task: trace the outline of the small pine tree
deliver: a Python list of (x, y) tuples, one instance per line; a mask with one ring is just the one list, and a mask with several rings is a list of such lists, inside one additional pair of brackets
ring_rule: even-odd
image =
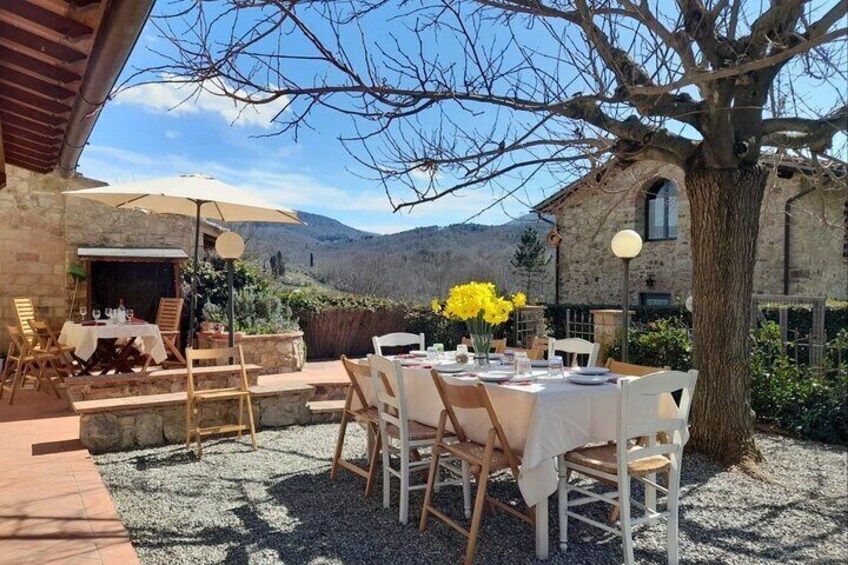
[(525, 284), (524, 290), (528, 298), (536, 297), (536, 292), (543, 284), (547, 277), (547, 267), (550, 262), (550, 256), (544, 242), (540, 239), (536, 230), (532, 227), (528, 227), (522, 235), (518, 244), (511, 262), (513, 270)]

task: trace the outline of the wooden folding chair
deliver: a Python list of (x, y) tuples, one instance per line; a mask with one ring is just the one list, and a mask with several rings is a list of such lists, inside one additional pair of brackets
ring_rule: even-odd
[(32, 344), (34, 354), (41, 354), (44, 361), (53, 371), (56, 379), (64, 383), (65, 378), (73, 375), (72, 363), (65, 357), (72, 349), (63, 348), (58, 342), (58, 338), (46, 322), (35, 320), (29, 320), (29, 324), (33, 331)]
[[(240, 439), (243, 431), (249, 431), (251, 435), (253, 450), (257, 449), (255, 427), (248, 381), (243, 352), (241, 345), (231, 348), (203, 349), (187, 348), (187, 373), (186, 432), (186, 447), (190, 448), (192, 438), (196, 438), (199, 459), (202, 455), (202, 436), (235, 432)], [(193, 372), (195, 361), (220, 359), (235, 358), (240, 366), (240, 379), (239, 386), (204, 390), (197, 390)], [(204, 403), (221, 401), (223, 400), (238, 400), (238, 423), (205, 427), (201, 427), (201, 407)], [(244, 423), (245, 404), (247, 411), (249, 425)]]
[[(381, 449), (381, 441), (379, 425), (379, 414), (376, 407), (369, 404), (362, 386), (372, 387), (371, 382), (371, 374), (369, 365), (355, 362), (342, 355), (341, 360), (351, 384), (348, 389), (341, 421), (337, 443), (330, 473), (330, 479), (335, 480), (339, 466), (343, 467), (366, 479), (365, 496), (371, 496), (378, 466), (378, 460)], [(362, 425), (373, 441), (369, 455), (369, 468), (365, 469), (356, 465), (342, 457), (345, 436), (349, 420)], [(354, 408), (354, 401), (358, 402), (358, 407)]]
[[(160, 301), (156, 319), (156, 324), (159, 328), (164, 344), (170, 357), (163, 364), (186, 366), (186, 359), (180, 349), (180, 334), (181, 318), (184, 305), (184, 299), (180, 298), (161, 298)], [(173, 357), (173, 362), (170, 358)]]
[(639, 377), (658, 372), (670, 370), (670, 367), (653, 367), (621, 362), (611, 358), (606, 361), (606, 367), (613, 373), (628, 376), (634, 376)]
[[(426, 530), (428, 514), (434, 515), (468, 538), (468, 543), (465, 556), (465, 564), (469, 565), (473, 562), (485, 502), (535, 526), (534, 508), (529, 508), (525, 514), (487, 495), (488, 480), (492, 474), (508, 468), (516, 481), (518, 480), (520, 460), (511, 448), (483, 384), (469, 385), (449, 383), (434, 370), (430, 373), (445, 407), (441, 412), (436, 441), (431, 460), (430, 472), (420, 524), (421, 531)], [(477, 476), (478, 484), (470, 530), (466, 529), (431, 505), (435, 477), (440, 457), (444, 454), (453, 456), (470, 466), (471, 473)], [(478, 443), (468, 438), (457, 418), (455, 409), (470, 410), (485, 410), (491, 424), (485, 445)], [(448, 419), (459, 441), (450, 443), (444, 441)]]
[[(7, 404), (11, 405), (14, 401), (16, 393), (28, 381), (33, 381), (36, 386), (36, 390), (40, 390), (43, 385), (46, 392), (52, 392), (58, 399), (60, 396), (53, 383), (46, 375), (46, 362), (44, 354), (34, 352), (30, 342), (25, 339), (20, 329), (7, 324), (6, 329), (10, 337), (10, 342), (2, 374), (0, 374), (0, 399), (8, 389)], [(7, 382), (11, 376), (11, 383)]]
[[(18, 327), (25, 340), (31, 344), (37, 347), (35, 332), (32, 327), (31, 322), (36, 320), (35, 306), (30, 298), (17, 298), (13, 300), (18, 322)], [(73, 355), (74, 348), (71, 346), (59, 344), (58, 337), (48, 324), (47, 329), (52, 339), (56, 345), (62, 352), (63, 363), (69, 366), (73, 365)]]

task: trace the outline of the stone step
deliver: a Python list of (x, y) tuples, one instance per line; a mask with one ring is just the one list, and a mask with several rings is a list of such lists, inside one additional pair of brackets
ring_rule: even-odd
[(316, 401), (307, 402), (307, 407), (312, 414), (320, 414), (339, 413), (343, 412), (345, 404), (345, 400), (320, 400)]
[[(72, 402), (72, 407), (80, 416), (80, 442), (93, 453), (184, 442), (185, 437), (185, 418), (186, 392), (182, 392), (79, 401)], [(258, 428), (308, 424), (316, 419), (306, 405), (315, 391), (311, 386), (299, 384), (282, 383), (273, 385), (255, 385), (250, 387), (255, 422)], [(236, 422), (238, 403), (232, 400), (205, 402), (201, 407), (201, 420), (204, 426), (227, 425)]]

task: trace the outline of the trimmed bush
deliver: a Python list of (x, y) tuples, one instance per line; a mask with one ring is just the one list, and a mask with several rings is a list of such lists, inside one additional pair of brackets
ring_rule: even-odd
[[(234, 322), (235, 331), (242, 331), (249, 335), (274, 334), (296, 331), (300, 329), (297, 321), (293, 319), (291, 309), (282, 303), (278, 297), (266, 289), (244, 288), (234, 295), (234, 307), (236, 314)], [(226, 307), (208, 301), (203, 310), (204, 319), (211, 322), (228, 324)]]
[[(779, 325), (770, 321), (754, 332), (750, 366), (752, 393), (752, 406), (760, 421), (772, 424), (803, 437), (821, 441), (846, 444), (848, 438), (848, 358), (838, 359), (836, 354), (829, 355), (822, 368), (812, 368), (797, 363), (786, 355), (781, 345)], [(848, 330), (842, 329), (830, 346), (831, 351), (842, 351), (843, 357), (848, 350)]]
[[(629, 362), (637, 364), (658, 367), (670, 367), (671, 369), (685, 371), (692, 368), (692, 343), (687, 326), (679, 317), (670, 319), (661, 319), (649, 322), (644, 328), (633, 328), (628, 334), (628, 344)], [(609, 348), (606, 355), (621, 360), (621, 342), (617, 342)]]

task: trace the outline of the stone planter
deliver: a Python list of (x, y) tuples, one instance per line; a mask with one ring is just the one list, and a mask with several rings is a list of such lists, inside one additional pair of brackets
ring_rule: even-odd
[[(303, 332), (289, 332), (291, 333), (256, 335), (242, 335), (236, 334), (235, 341), (242, 346), (246, 363), (258, 365), (262, 367), (260, 374), (271, 374), (297, 372), (301, 371), (305, 363), (306, 355)], [(228, 341), (228, 334), (220, 334), (198, 333), (198, 341), (200, 348), (220, 348), (227, 347)]]

